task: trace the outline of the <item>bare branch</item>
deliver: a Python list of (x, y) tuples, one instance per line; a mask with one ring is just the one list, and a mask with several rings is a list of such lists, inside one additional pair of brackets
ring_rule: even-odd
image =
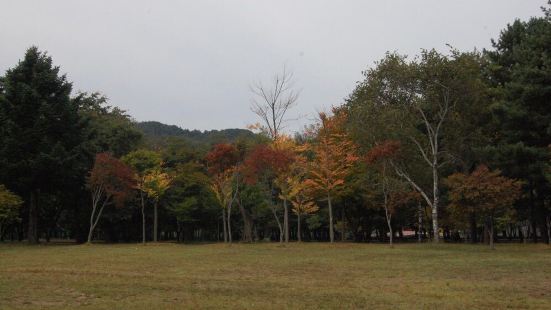
[(286, 120), (285, 116), (289, 109), (296, 105), (299, 95), (298, 91), (293, 90), (293, 74), (287, 71), (286, 67), (283, 67), (282, 73), (274, 76), (271, 87), (266, 87), (260, 82), (255, 82), (250, 88), (251, 92), (256, 96), (252, 100), (251, 110), (260, 117), (269, 136), (274, 140), (278, 138)]

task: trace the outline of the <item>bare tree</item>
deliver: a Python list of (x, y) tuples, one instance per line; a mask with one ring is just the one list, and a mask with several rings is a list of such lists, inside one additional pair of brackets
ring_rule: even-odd
[[(300, 92), (294, 89), (293, 73), (288, 71), (284, 65), (282, 72), (275, 75), (269, 85), (266, 85), (259, 80), (249, 87), (254, 95), (252, 99), (251, 110), (260, 117), (261, 121), (260, 129), (266, 133), (270, 137), (272, 141), (276, 141), (280, 136), (285, 123), (289, 119), (286, 119), (286, 114), (288, 110), (296, 105)], [(289, 237), (289, 210), (286, 199), (284, 201), (284, 219), (283, 224), (284, 238), (288, 243)], [(279, 226), (279, 220), (274, 209), (273, 211)]]
[(262, 119), (262, 128), (269, 136), (273, 141), (277, 140), (287, 120), (285, 117), (288, 110), (296, 105), (300, 92), (294, 89), (293, 73), (288, 71), (284, 66), (282, 72), (275, 75), (269, 85), (266, 85), (259, 80), (249, 87), (254, 95), (252, 99), (251, 110)]

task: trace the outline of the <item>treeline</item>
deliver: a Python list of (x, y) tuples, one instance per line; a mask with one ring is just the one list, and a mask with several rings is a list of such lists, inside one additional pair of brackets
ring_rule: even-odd
[(293, 137), (284, 134), (285, 114), (299, 102), (299, 93), (293, 89), (292, 74), (284, 70), (268, 83), (252, 84), (252, 111), (259, 116), (259, 123), (250, 127), (258, 133), (240, 130), (201, 133), (149, 122), (138, 125), (123, 111), (110, 105), (102, 94), (71, 94), (71, 84), (47, 55), (32, 46), (19, 63), (0, 78), (0, 237), (4, 240), (74, 239), (80, 242), (103, 240), (107, 242), (157, 241), (161, 240), (247, 242), (305, 240), (325, 241), (348, 240), (358, 241), (434, 240), (482, 242), (507, 241), (551, 241), (551, 15), (549, 9), (543, 9), (544, 16), (515, 22), (504, 29), (490, 50), (463, 52), (453, 49), (446, 54), (426, 49), (413, 58), (391, 52), (369, 69), (343, 104), (318, 115), (318, 120)]

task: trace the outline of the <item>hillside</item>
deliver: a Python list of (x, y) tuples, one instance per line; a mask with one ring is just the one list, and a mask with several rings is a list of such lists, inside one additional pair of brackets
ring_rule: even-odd
[(250, 139), (255, 137), (255, 134), (249, 130), (241, 129), (206, 130), (206, 131), (183, 129), (175, 125), (169, 125), (154, 121), (146, 121), (137, 123), (138, 128), (142, 131), (146, 139), (154, 141), (163, 140), (169, 137), (179, 137), (193, 143), (208, 145), (225, 142), (233, 142), (239, 139)]

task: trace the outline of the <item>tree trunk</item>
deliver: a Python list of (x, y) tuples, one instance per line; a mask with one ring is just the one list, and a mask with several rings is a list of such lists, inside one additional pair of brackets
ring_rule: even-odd
[(422, 242), (422, 211), (421, 204), (419, 204), (418, 207), (418, 241), (419, 243)]
[(547, 243), (548, 245), (551, 244), (551, 214), (546, 216), (546, 224), (547, 232), (548, 240), (547, 238), (548, 243)]
[(222, 208), (222, 215), (223, 227), (223, 231), (224, 243), (227, 243), (228, 241), (227, 227), (226, 216), (226, 209), (224, 208)]
[(154, 207), (154, 223), (153, 240), (154, 242), (158, 242), (158, 200), (155, 200)]
[(227, 220), (228, 238), (228, 242), (231, 243), (232, 243), (232, 239), (231, 222), (231, 207), (232, 205), (230, 201), (230, 204), (228, 206)]
[(434, 243), (438, 243), (439, 241), (439, 232), (438, 215), (439, 199), (438, 178), (438, 174), (437, 167), (435, 164), (433, 167), (433, 199), (432, 212), (433, 234), (434, 234), (433, 239)]
[(92, 241), (92, 236), (94, 228), (94, 217), (97, 206), (96, 203), (93, 203), (92, 214), (91, 212), (90, 223), (89, 233), (88, 235), (87, 242), (89, 245)]
[(471, 237), (471, 243), (477, 243), (477, 230), (476, 217), (476, 213), (474, 212), (472, 212), (470, 221)]
[(393, 231), (391, 223), (392, 215), (389, 211), (388, 206), (388, 197), (385, 189), (383, 189), (384, 193), (384, 202), (385, 216), (387, 224), (389, 231), (389, 244), (392, 249), (393, 247)]
[(491, 220), (490, 219), (488, 223), (489, 229), (489, 240), (490, 248), (493, 250), (495, 250), (494, 243), (494, 236), (493, 221)]
[(333, 221), (333, 217), (331, 199), (329, 192), (327, 195), (329, 214), (329, 226), (330, 242), (333, 243), (334, 241), (334, 234)]
[(243, 222), (243, 232), (242, 241), (247, 242), (251, 242), (253, 241), (252, 234), (252, 221), (249, 214), (248, 213), (243, 206), (241, 202), (241, 199), (237, 200), (240, 212), (242, 216)]
[(393, 247), (393, 230), (391, 225), (390, 222), (387, 221), (389, 229), (389, 244), (392, 249)]
[(289, 241), (289, 215), (287, 201), (286, 199), (283, 200), (284, 210), (284, 234), (285, 242), (288, 243)]
[(341, 237), (341, 241), (344, 242), (346, 238), (345, 237), (346, 226), (345, 215), (345, 205), (343, 202), (343, 206), (341, 218), (342, 226)]
[(269, 205), (276, 220), (279, 230), (279, 239), (280, 243), (283, 243), (284, 233), (284, 231), (279, 218), (277, 214), (277, 212), (273, 203), (269, 203), (271, 204)]
[(99, 203), (99, 201), (95, 203), (95, 206), (93, 207), (93, 211), (91, 216), (90, 223), (91, 224), (88, 236), (88, 243), (90, 244), (92, 240), (93, 232), (98, 223), (103, 211), (105, 207), (108, 203), (109, 197), (107, 197), (104, 201), (96, 216), (96, 217), (94, 221), (94, 215), (97, 208), (97, 203)]
[(145, 228), (146, 224), (145, 211), (145, 204), (144, 200), (143, 193), (144, 192), (140, 191), (141, 204), (142, 222), (142, 243), (145, 244), (146, 242), (146, 232)]
[(300, 213), (297, 212), (297, 238), (298, 242), (300, 242), (302, 241), (301, 234), (301, 218)]
[(29, 244), (36, 244), (39, 242), (37, 222), (38, 220), (38, 202), (39, 196), (38, 191), (31, 191), (30, 198), (29, 210), (28, 227), (27, 239)]

